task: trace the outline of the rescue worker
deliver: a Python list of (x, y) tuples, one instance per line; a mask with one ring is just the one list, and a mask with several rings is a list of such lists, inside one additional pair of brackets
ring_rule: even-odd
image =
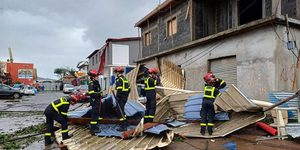
[(207, 85), (207, 84), (206, 80), (210, 77), (214, 78), (215, 80), (214, 87), (218, 89), (221, 89), (225, 87), (226, 86), (226, 82), (223, 80), (219, 78), (217, 78), (210, 72), (208, 72), (204, 78), (205, 84), (206, 87)]
[(99, 81), (99, 78), (100, 72), (99, 72), (96, 70), (90, 70), (87, 74), (89, 75), (90, 79), (88, 89), (89, 92), (88, 93), (90, 97), (90, 104), (92, 107), (92, 114), (90, 123), (91, 129), (90, 131), (91, 135), (95, 135), (96, 133), (100, 133), (101, 131), (97, 126), (97, 124), (98, 120), (102, 120), (102, 118), (100, 116), (101, 107), (100, 109), (101, 97), (101, 89), (98, 79)]
[(123, 67), (119, 66), (114, 71), (117, 75), (116, 84), (117, 96), (116, 94), (117, 106), (118, 112), (120, 116), (120, 120), (121, 124), (117, 131), (127, 131), (127, 126), (129, 126), (129, 124), (127, 118), (126, 119), (127, 115), (126, 115), (124, 110), (128, 97), (128, 96), (130, 92), (130, 86), (129, 82), (123, 75), (124, 70)]
[(46, 146), (53, 143), (53, 141), (51, 141), (51, 134), (53, 127), (53, 119), (62, 125), (62, 131), (61, 129), (63, 141), (72, 137), (68, 135), (68, 126), (67, 122), (68, 122), (67, 114), (70, 104), (72, 105), (76, 104), (79, 99), (80, 98), (76, 95), (74, 94), (72, 95), (67, 97), (63, 97), (57, 100), (56, 100), (47, 106), (44, 112), (44, 113), (46, 117), (46, 121), (47, 127), (45, 135), (45, 146)]
[(209, 135), (212, 135), (213, 131), (213, 125), (214, 127), (213, 121), (214, 115), (215, 117), (214, 102), (216, 97), (221, 95), (221, 94), (218, 89), (214, 87), (215, 79), (211, 77), (208, 77), (206, 81), (207, 82), (207, 86), (205, 86), (204, 90), (204, 94), (201, 111), (200, 110), (201, 122), (201, 129), (200, 133), (203, 135), (205, 135), (206, 126), (208, 126), (208, 131)]
[(156, 109), (156, 97), (155, 86), (159, 84), (160, 84), (160, 79), (158, 75), (157, 77), (157, 69), (155, 68), (150, 68), (148, 72), (149, 72), (149, 74), (145, 79), (145, 83), (144, 81), (145, 87), (146, 96), (147, 100), (146, 105), (146, 110), (144, 118), (145, 118), (144, 123), (153, 122), (154, 117)]

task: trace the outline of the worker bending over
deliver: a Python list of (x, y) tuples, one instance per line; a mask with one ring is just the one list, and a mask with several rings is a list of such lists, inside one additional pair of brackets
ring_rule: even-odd
[(88, 88), (88, 93), (90, 97), (90, 104), (92, 107), (92, 112), (91, 119), (90, 123), (91, 129), (90, 131), (91, 135), (95, 135), (96, 133), (100, 133), (101, 131), (97, 126), (97, 124), (98, 120), (102, 120), (102, 118), (100, 116), (101, 107), (100, 109), (101, 97), (101, 89), (98, 79), (99, 81), (99, 78), (100, 72), (99, 72), (96, 70), (90, 70), (87, 74), (89, 75), (90, 79), (89, 85)]
[(150, 68), (149, 70), (149, 74), (145, 79), (144, 85), (145, 84), (146, 99), (147, 97), (145, 117), (144, 123), (153, 122), (154, 117), (156, 109), (156, 97), (155, 86), (160, 84), (160, 79), (158, 75), (157, 77), (157, 69), (155, 68)]
[(56, 100), (47, 106), (44, 112), (45, 116), (46, 116), (46, 121), (47, 127), (45, 135), (45, 146), (46, 146), (53, 143), (53, 141), (51, 141), (51, 133), (53, 128), (53, 124), (54, 120), (61, 124), (62, 126), (62, 131), (61, 129), (62, 135), (62, 139), (65, 140), (73, 137), (68, 135), (68, 126), (67, 122), (68, 122), (67, 114), (70, 104), (72, 105), (76, 104), (79, 99), (80, 98), (76, 95), (74, 94), (72, 95), (67, 97), (63, 97), (57, 100)]
[(130, 86), (129, 82), (123, 75), (124, 70), (123, 67), (119, 66), (114, 71), (117, 75), (116, 84), (117, 96), (116, 94), (117, 106), (118, 112), (120, 116), (120, 120), (121, 124), (117, 131), (127, 131), (127, 128), (129, 125), (127, 118), (126, 119), (127, 115), (126, 115), (124, 110), (127, 100), (128, 100), (128, 96), (130, 92)]
[(206, 126), (208, 126), (208, 131), (209, 135), (212, 135), (213, 131), (213, 125), (214, 127), (213, 121), (214, 115), (215, 117), (214, 103), (216, 96), (220, 96), (221, 94), (218, 89), (214, 87), (215, 79), (211, 77), (207, 77), (206, 80), (207, 86), (205, 86), (204, 90), (204, 94), (201, 111), (200, 110), (201, 122), (201, 129), (200, 133), (205, 136)]

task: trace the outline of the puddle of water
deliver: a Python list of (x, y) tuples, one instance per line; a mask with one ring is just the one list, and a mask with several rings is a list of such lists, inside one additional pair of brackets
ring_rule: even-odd
[(45, 116), (39, 115), (32, 115), (34, 116), (19, 117), (15, 117), (1, 118), (0, 133), (3, 134), (12, 133), (23, 128), (33, 125), (37, 125), (40, 124), (40, 123), (44, 117)]
[(40, 140), (42, 141), (36, 141), (32, 143), (32, 144), (22, 150), (35, 150), (44, 149), (48, 150), (46, 149), (56, 150), (60, 150), (60, 148), (59, 148), (57, 143), (54, 142), (53, 144), (49, 145), (46, 147), (45, 146), (44, 140)]

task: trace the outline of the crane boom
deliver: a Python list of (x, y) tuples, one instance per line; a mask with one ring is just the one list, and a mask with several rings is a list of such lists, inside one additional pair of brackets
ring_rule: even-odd
[(11, 63), (13, 63), (13, 58), (11, 48), (9, 47), (10, 60)]

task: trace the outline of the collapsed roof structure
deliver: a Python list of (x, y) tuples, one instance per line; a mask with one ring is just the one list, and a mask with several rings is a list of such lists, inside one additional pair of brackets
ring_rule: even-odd
[[(200, 112), (200, 107), (203, 95), (203, 92), (194, 92), (178, 93), (178, 91), (159, 91), (156, 93), (169, 93), (157, 102), (156, 112), (153, 124), (143, 124), (143, 118), (145, 107), (138, 101), (139, 97), (138, 91), (137, 80), (140, 80), (147, 71), (144, 66), (139, 65), (126, 75), (132, 88), (128, 101), (125, 107), (125, 112), (129, 119), (131, 126), (127, 132), (121, 133), (116, 131), (117, 124), (119, 124), (118, 117), (114, 109), (116, 105), (114, 97), (109, 95), (102, 100), (101, 111), (104, 115), (104, 119), (98, 122), (98, 125), (103, 131), (96, 136), (91, 136), (87, 127), (78, 124), (83, 124), (87, 125), (90, 121), (90, 117), (88, 112), (89, 108), (82, 109), (77, 112), (68, 112), (69, 120), (74, 124), (69, 126), (69, 133), (74, 135), (71, 139), (62, 141), (60, 129), (55, 132), (56, 139), (58, 143), (64, 143), (60, 146), (70, 149), (151, 149), (157, 147), (163, 147), (169, 145), (174, 137), (174, 133), (179, 133), (187, 137), (199, 137), (204, 138), (223, 137), (233, 132), (264, 118), (265, 116), (262, 108), (253, 103), (247, 96), (242, 93), (232, 84), (228, 89), (221, 91), (223, 94), (215, 100), (215, 108), (217, 112), (229, 112), (222, 116), (215, 124), (213, 135), (201, 135), (200, 130), (199, 123), (189, 123), (200, 118), (189, 120), (189, 114)], [(171, 72), (180, 68), (164, 59), (168, 63), (163, 63), (162, 85), (171, 88), (183, 89), (182, 82), (184, 82), (182, 74), (178, 73), (175, 74)], [(103, 93), (105, 94), (112, 94), (115, 86), (113, 85)], [(169, 127), (165, 126), (157, 126), (162, 123), (157, 121), (164, 121), (163, 124), (168, 124)], [(172, 70), (165, 71), (166, 67), (173, 67)], [(169, 73), (173, 74), (170, 79)], [(178, 125), (173, 121), (176, 120)], [(228, 118), (224, 120), (224, 116)], [(173, 127), (170, 126), (173, 122)], [(158, 94), (162, 97), (164, 95)]]

